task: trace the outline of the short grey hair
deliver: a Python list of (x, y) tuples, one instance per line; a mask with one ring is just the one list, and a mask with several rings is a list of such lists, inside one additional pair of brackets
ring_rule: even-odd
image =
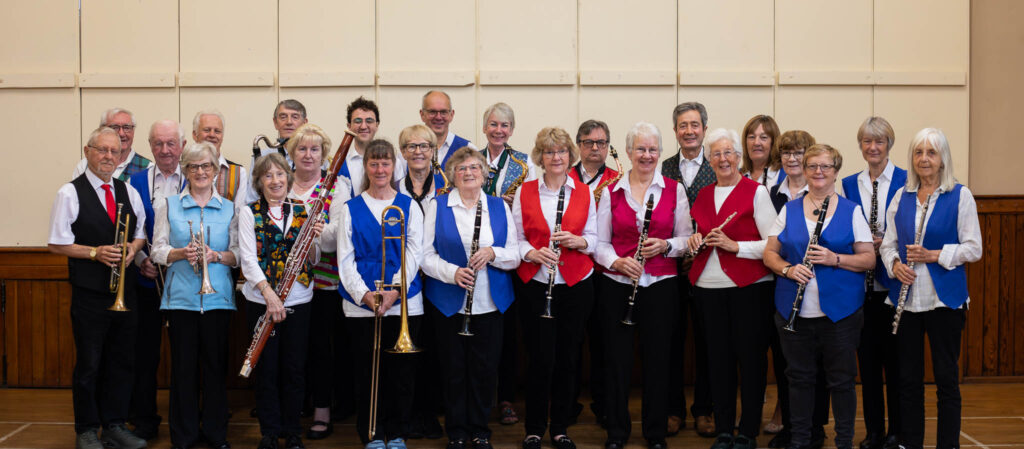
[(490, 116), (495, 113), (504, 118), (508, 119), (512, 128), (515, 129), (515, 119), (513, 110), (509, 105), (503, 102), (499, 102), (492, 105), (485, 110), (483, 114), (484, 127)]
[[(733, 147), (733, 151), (738, 157), (742, 157), (742, 146), (739, 135), (734, 129), (716, 128), (706, 134), (703, 144), (704, 148), (710, 151), (711, 146), (719, 141), (726, 140), (730, 142)], [(704, 155), (710, 160), (710, 155)]]
[(115, 115), (122, 113), (129, 115), (132, 125), (137, 125), (132, 112), (126, 109), (115, 107), (105, 111), (101, 114), (100, 127), (106, 126), (110, 118)]
[(659, 129), (652, 123), (640, 121), (633, 125), (626, 134), (626, 151), (629, 155), (633, 151), (636, 140), (643, 137), (656, 137), (659, 151), (659, 155), (662, 149), (662, 138)]
[(209, 109), (207, 110), (201, 110), (195, 114), (193, 121), (193, 131), (198, 130), (199, 125), (201, 117), (205, 115), (212, 115), (216, 116), (220, 119), (222, 127), (226, 127), (226, 122), (225, 118), (222, 113), (218, 110), (214, 109)]
[[(87, 140), (87, 146), (95, 147), (95, 143), (97, 139), (101, 136), (106, 134), (110, 134), (119, 139), (118, 133), (111, 128), (105, 126), (101, 126), (96, 129), (92, 131)], [(118, 149), (120, 150), (120, 145)]]
[(698, 111), (701, 118), (702, 126), (706, 128), (707, 127), (708, 117), (707, 111), (704, 105), (698, 102), (685, 102), (678, 105), (674, 108), (672, 121), (674, 129), (677, 125), (678, 121), (678, 117), (687, 112), (693, 110)]
[(208, 158), (209, 161), (215, 165), (217, 165), (219, 160), (215, 146), (211, 143), (203, 141), (205, 142), (193, 143), (186, 146), (180, 157), (180, 167), (185, 168), (188, 164)]
[(156, 121), (152, 124), (149, 130), (148, 138), (151, 139), (155, 128), (160, 125), (169, 125), (169, 124), (174, 126), (178, 135), (179, 143), (185, 139), (185, 135), (181, 124), (173, 120), (166, 119)]

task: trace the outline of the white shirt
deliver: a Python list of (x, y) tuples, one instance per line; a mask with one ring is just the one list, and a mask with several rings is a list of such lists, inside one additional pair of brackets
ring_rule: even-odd
[[(767, 168), (766, 169), (759, 178), (755, 180), (759, 183), (767, 187), (770, 187), (778, 183), (778, 179), (781, 173), (783, 173), (782, 170), (778, 170)], [(748, 172), (743, 175), (748, 178), (753, 179), (750, 173)], [(764, 181), (765, 173), (767, 173), (767, 182)]]
[[(504, 165), (497, 174), (495, 181), (495, 196), (503, 196), (504, 192), (503, 187), (509, 166), (517, 163), (513, 159), (511, 152), (506, 160)], [(501, 156), (506, 150), (499, 154), (498, 157), (491, 159), (489, 150), (483, 150), (485, 156), (488, 160), (489, 167), (494, 170), (498, 170), (501, 160)], [(523, 183), (536, 179), (534, 171), (534, 166), (531, 158), (527, 157), (525, 162), (527, 175)]]
[[(604, 171), (609, 169), (607, 166), (603, 166), (597, 170), (592, 174), (587, 171), (586, 167), (582, 164), (578, 164), (578, 166), (571, 169), (572, 170), (577, 171), (577, 173), (580, 177), (580, 180), (589, 185), (595, 177), (599, 175), (603, 175)], [(596, 188), (595, 184), (592, 188)]]
[[(113, 178), (119, 178), (124, 170), (134, 158), (136, 153), (131, 148), (128, 157), (122, 162), (117, 165), (112, 175)], [(83, 157), (76, 166), (71, 178), (72, 180), (76, 178), (86, 171), (87, 167), (87, 159)]]
[[(975, 199), (969, 189), (965, 185), (961, 190), (959, 199), (957, 220), (959, 244), (944, 244), (938, 260), (939, 265), (949, 270), (968, 262), (975, 262), (982, 257), (982, 240)], [(910, 290), (904, 310), (912, 312), (923, 312), (946, 306), (939, 300), (926, 263), (916, 263), (914, 268), (916, 278)], [(899, 257), (897, 233), (895, 218), (905, 187), (897, 190), (886, 215), (886, 230), (880, 249), (881, 259), (890, 277), (896, 279), (893, 270), (894, 260)], [(939, 195), (946, 190), (939, 188), (931, 196), (924, 229), (921, 234), (922, 242), (926, 234), (928, 222), (934, 211), (934, 207)], [(918, 199), (914, 222), (916, 232), (923, 206)]]
[[(884, 232), (885, 226), (886, 202), (893, 175), (895, 168), (894, 164), (889, 160), (882, 172), (876, 179), (878, 183), (877, 212), (877, 221), (876, 225), (878, 229)], [(858, 173), (857, 179), (858, 191), (859, 189), (862, 210), (866, 212), (865, 216), (870, 218), (872, 192), (873, 188), (868, 169)], [(873, 288), (874, 291), (888, 291), (876, 278)], [(847, 198), (846, 193), (842, 191), (843, 183), (837, 183), (840, 194)], [(894, 194), (893, 198), (897, 198)]]
[[(373, 312), (362, 308), (362, 299), (367, 292), (376, 290), (376, 286), (366, 284), (358, 270), (355, 258), (355, 249), (352, 239), (353, 232), (350, 206), (351, 202), (346, 202), (343, 207), (338, 208), (340, 213), (337, 220), (331, 219), (338, 222), (337, 233), (338, 266), (341, 285), (356, 303), (342, 299), (344, 313), (345, 317), (373, 317)], [(405, 218), (407, 223), (405, 258), (407, 290), (419, 274), (420, 266), (423, 260), (423, 214), (415, 204), (410, 204), (409, 213)], [(371, 197), (367, 191), (360, 194), (379, 226), (382, 210), (394, 203), (394, 197), (384, 200)], [(408, 298), (408, 314), (414, 316), (423, 315), (422, 291)], [(386, 311), (385, 316), (400, 316), (401, 306), (397, 300), (394, 305)], [(401, 280), (401, 272), (396, 271), (387, 283), (398, 284)], [(360, 232), (370, 232), (373, 238), (380, 238), (380, 228), (364, 230)], [(398, 262), (401, 254), (393, 254), (389, 252), (388, 257), (395, 257)], [(398, 213), (391, 211), (387, 217), (397, 217)], [(375, 254), (374, 259), (378, 259), (381, 255)], [(374, 278), (379, 279), (379, 273)]]
[[(250, 207), (235, 208), (238, 226), (238, 242), (242, 272), (246, 279), (242, 292), (247, 300), (255, 303), (266, 304), (262, 294), (256, 287), (261, 281), (267, 281), (266, 276), (260, 266), (256, 246), (255, 226), (253, 213)], [(294, 282), (287, 298), (283, 298), (285, 308), (310, 302), (312, 297), (314, 284), (310, 274), (310, 284), (306, 286), (298, 282)], [(269, 209), (270, 215), (282, 217), (281, 221), (271, 217), (272, 223), (284, 232), (288, 231), (285, 223), (291, 224), (293, 219), (292, 207), (286, 207), (282, 210), (278, 207), (273, 207)], [(319, 260), (319, 250), (315, 245), (316, 251), (312, 260)]]
[[(820, 307), (818, 283), (816, 278), (811, 278), (804, 291), (803, 300), (799, 313), (799, 317), (814, 318), (826, 316)], [(855, 243), (872, 243), (871, 231), (859, 205), (855, 207), (852, 225)], [(787, 214), (787, 206), (783, 206), (767, 237), (776, 237), (786, 228)], [(811, 220), (804, 215), (808, 238), (812, 236), (817, 223), (817, 219)], [(823, 224), (822, 232), (824, 233), (832, 221), (835, 211), (833, 215), (827, 216)]]
[[(177, 195), (182, 191), (185, 179), (181, 172), (181, 165), (176, 165), (174, 172), (170, 176), (166, 176), (154, 163), (147, 168), (147, 181), (149, 184), (150, 202), (154, 209), (155, 216), (155, 209), (158, 204), (165, 203), (165, 198), (171, 195)], [(140, 267), (151, 251), (152, 245), (149, 244), (150, 248), (144, 248), (140, 251), (136, 252), (134, 263)]]
[(789, 180), (792, 178), (787, 177), (783, 182), (779, 184), (778, 192), (786, 196), (788, 200), (792, 200), (805, 194), (809, 189), (806, 183), (795, 193), (791, 191)]
[[(151, 261), (155, 264), (168, 265), (167, 260), (169, 253), (174, 247), (169, 244), (169, 233), (168, 204), (165, 197), (153, 203), (154, 211), (154, 225)], [(228, 251), (232, 252), (236, 259), (236, 263), (241, 260), (238, 242), (238, 210), (236, 209), (229, 226), (229, 242)], [(219, 195), (215, 188), (209, 202), (216, 202), (222, 207), (234, 207), (234, 205)], [(192, 194), (187, 189), (179, 194), (179, 198), (183, 198)], [(196, 232), (200, 230), (196, 222)]]
[[(363, 185), (365, 176), (363, 164), (364, 160), (363, 155), (358, 153), (353, 147), (346, 156), (345, 164), (350, 174), (349, 179), (354, 195), (360, 195), (363, 191)], [(404, 177), (407, 170), (407, 164), (400, 152), (396, 152), (396, 157), (393, 174), (393, 181), (400, 182)]]
[[(444, 141), (442, 142), (437, 151), (438, 164), (443, 164), (450, 151), (451, 152), (456, 151), (460, 148), (450, 148), (456, 135), (451, 131), (449, 130)], [(467, 142), (466, 146), (474, 150), (479, 150), (472, 142)], [(442, 169), (447, 168), (442, 165)]]
[[(540, 207), (548, 227), (549, 232), (553, 233), (558, 200), (559, 189), (549, 189), (542, 176), (538, 182), (538, 190), (540, 201)], [(587, 219), (581, 236), (586, 240), (587, 246), (579, 251), (585, 254), (592, 254), (597, 245), (597, 212), (590, 188), (585, 185), (581, 186), (591, 198), (587, 214)], [(526, 256), (529, 251), (535, 249), (526, 237), (522, 217), (521, 188), (515, 194), (512, 210), (519, 241), (519, 253), (522, 261), (529, 261)], [(569, 209), (571, 203), (570, 199), (577, 186), (571, 176), (566, 176), (563, 212)], [(543, 266), (533, 277), (532, 279), (545, 284), (548, 282), (548, 270)], [(566, 284), (559, 269), (555, 269), (555, 284)], [(593, 269), (583, 277), (588, 277), (593, 273)]]
[[(764, 186), (758, 186), (755, 192), (754, 201), (754, 218), (756, 226), (762, 239), (754, 241), (738, 241), (737, 257), (748, 259), (762, 259), (767, 237), (777, 217), (769, 192)], [(703, 288), (729, 288), (738, 286), (726, 274), (722, 269), (718, 254), (719, 249), (715, 247), (708, 247), (705, 251), (712, 251), (704, 268), (697, 281), (696, 286)], [(717, 213), (736, 186), (720, 187), (716, 185), (714, 191), (715, 211)], [(773, 279), (773, 275), (769, 273), (755, 282), (765, 282)], [(726, 236), (730, 233), (726, 231)]]
[(685, 186), (691, 186), (699, 171), (700, 167), (704, 161), (704, 149), (702, 145), (698, 154), (694, 159), (687, 159), (681, 149), (679, 151), (679, 169)]
[[(480, 249), (491, 247), (496, 257), (489, 265), (502, 270), (512, 270), (518, 267), (520, 260), (517, 233), (511, 231), (511, 226), (506, 234), (505, 247), (494, 246), (494, 239), (490, 223), (490, 210), (487, 200), (481, 191), (480, 198), (482, 206), (481, 227), (478, 244)], [(424, 236), (425, 248), (424, 262), (421, 268), (426, 275), (446, 283), (455, 284), (455, 273), (459, 267), (441, 258), (434, 247), (437, 210), (437, 198), (426, 205)], [(474, 231), (476, 204), (464, 205), (457, 187), (448, 195), (447, 205), (452, 208), (455, 222), (468, 260), (471, 255), (472, 241)], [(476, 273), (473, 307), (471, 311), (472, 315), (484, 314), (498, 310), (493, 301), (490, 290), (488, 270), (484, 268)], [(503, 210), (492, 213), (504, 213), (508, 225), (514, 223), (511, 212), (507, 204), (502, 200)], [(465, 309), (465, 299), (459, 309), (461, 314)]]
[[(606, 188), (606, 192), (602, 193), (597, 213), (598, 243), (594, 254), (595, 262), (609, 269), (616, 260), (620, 258), (612, 245), (612, 227), (611, 192), (622, 189), (628, 204), (634, 211), (637, 230), (642, 231), (646, 210), (646, 201), (638, 204), (632, 195), (628, 172), (622, 178), (613, 185)], [(674, 211), (673, 236), (667, 240), (673, 248), (665, 257), (682, 257), (688, 249), (687, 241), (693, 231), (685, 189), (681, 183), (676, 183), (676, 203)], [(659, 205), (665, 185), (663, 176), (659, 174), (655, 176), (642, 197), (647, 198), (654, 194), (655, 209)], [(639, 279), (639, 286), (648, 287), (654, 283), (675, 276), (672, 275), (653, 276), (644, 271)], [(609, 273), (603, 273), (610, 278), (624, 284), (632, 284), (632, 280), (627, 276)], [(633, 257), (632, 253), (620, 257)]]
[[(80, 207), (78, 196), (75, 186), (69, 182), (60, 187), (53, 204), (50, 220), (50, 231), (47, 243), (57, 245), (69, 245), (74, 243), (75, 237), (70, 226), (77, 220)], [(146, 239), (145, 227), (146, 213), (140, 195), (130, 184), (125, 183), (131, 206), (137, 218), (136, 228), (133, 239)], [(111, 193), (117, 197), (112, 180), (105, 183), (90, 170), (86, 170), (86, 177), (96, 194), (101, 207), (106, 211), (106, 193), (101, 185), (110, 185)], [(115, 236), (111, 235), (110, 239), (112, 244)]]

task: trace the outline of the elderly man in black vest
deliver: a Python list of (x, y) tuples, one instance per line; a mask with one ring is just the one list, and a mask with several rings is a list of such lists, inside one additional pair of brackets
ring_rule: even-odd
[[(48, 243), (49, 251), (68, 257), (70, 282), (72, 291), (70, 311), (76, 355), (72, 386), (77, 448), (101, 449), (105, 446), (134, 449), (145, 447), (147, 443), (127, 430), (124, 423), (129, 413), (133, 380), (134, 348), (137, 320), (135, 288), (136, 268), (130, 261), (145, 242), (145, 213), (140, 196), (131, 186), (113, 177), (121, 150), (117, 131), (102, 126), (92, 133), (84, 150), (87, 166), (85, 172), (59, 189), (52, 210)], [(110, 287), (111, 270), (121, 268), (122, 250), (115, 240), (115, 223), (127, 216), (125, 228), (129, 242), (126, 249), (126, 272), (122, 272), (124, 301), (128, 311), (107, 310), (115, 301), (116, 294)], [(102, 444), (97, 432), (102, 425)]]

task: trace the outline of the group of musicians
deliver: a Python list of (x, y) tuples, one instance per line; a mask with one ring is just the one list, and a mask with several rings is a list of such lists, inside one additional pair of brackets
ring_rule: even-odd
[[(376, 135), (381, 116), (376, 103), (360, 97), (347, 108), (347, 133), (331, 169), (332, 140), (294, 99), (279, 102), (272, 118), (279, 137), (262, 150), (257, 144), (248, 169), (221, 156), (226, 117), (211, 109), (195, 114), (191, 144), (176, 121), (157, 121), (148, 132), (153, 161), (133, 151), (136, 122), (127, 109), (106, 110), (83, 150), (85, 158), (53, 203), (48, 244), (51, 251), (68, 257), (76, 359), (73, 377), (76, 448), (140, 448), (157, 435), (156, 381), (162, 325), (168, 325), (172, 369), (168, 423), (173, 447), (227, 447), (228, 334), (239, 272), (247, 322), (255, 329), (273, 323), (252, 371), (262, 448), (303, 448), (300, 416), (306, 404), (314, 409), (306, 439), (326, 439), (333, 431), (331, 414), (356, 413), (356, 433), (367, 449), (405, 449), (408, 438), (441, 438), (437, 415), (443, 412), (449, 449), (493, 448), (488, 421), (496, 403), (502, 424), (519, 421), (513, 404), (519, 343), (526, 352), (524, 449), (540, 449), (546, 432), (554, 449), (575, 449), (567, 428), (577, 420), (582, 343), (589, 339), (591, 408), (607, 435), (605, 449), (622, 449), (630, 438), (632, 420), (628, 407), (635, 349), (642, 362), (642, 435), (651, 449), (661, 449), (686, 423), (682, 347), (690, 323), (696, 350), (693, 426), (716, 449), (758, 448), (770, 347), (779, 390), (777, 413), (764, 427), (771, 448), (822, 448), (831, 405), (837, 448), (853, 448), (857, 401), (854, 377), (861, 374), (866, 435), (860, 449), (922, 448), (924, 428), (924, 334), (928, 335), (938, 401), (937, 448), (958, 448), (961, 404), (958, 361), (968, 299), (964, 265), (981, 258), (981, 237), (973, 194), (955, 179), (948, 140), (938, 128), (921, 129), (908, 146), (908, 171), (892, 164), (893, 127), (881, 116), (866, 119), (855, 135), (868, 169), (841, 178), (841, 152), (798, 129), (782, 132), (772, 116), (755, 115), (741, 131), (708, 128), (708, 110), (698, 102), (681, 103), (672, 113), (678, 152), (662, 162), (663, 138), (657, 126), (641, 121), (626, 131), (624, 150), (632, 168), (623, 172), (606, 123), (587, 119), (573, 136), (557, 126), (541, 129), (528, 152), (508, 146), (516, 122), (511, 106), (497, 102), (483, 114), (483, 150), (448, 129), (456, 113), (446, 93), (432, 90), (422, 98), (421, 123), (401, 130), (397, 147)], [(381, 350), (411, 338), (405, 350)], [(619, 170), (605, 165), (610, 151)]]

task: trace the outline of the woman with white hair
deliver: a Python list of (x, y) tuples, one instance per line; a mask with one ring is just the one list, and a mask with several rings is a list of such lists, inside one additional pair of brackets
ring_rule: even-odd
[(945, 135), (939, 129), (925, 128), (917, 133), (910, 145), (908, 155), (912, 168), (908, 173), (906, 186), (897, 191), (886, 214), (886, 231), (880, 249), (881, 259), (889, 275), (908, 288), (905, 304), (898, 304), (903, 288), (889, 289), (889, 300), (896, 305), (898, 351), (900, 355), (900, 413), (902, 418), (901, 443), (904, 448), (922, 448), (924, 429), (924, 334), (928, 333), (937, 395), (937, 448), (959, 448), (961, 400), (958, 384), (960, 345), (969, 298), (964, 264), (979, 260), (983, 252), (976, 202), (968, 188), (958, 183), (954, 177), (949, 145)]
[[(622, 449), (630, 436), (631, 422), (628, 405), (633, 358), (634, 333), (638, 331), (643, 365), (642, 432), (650, 448), (665, 448), (667, 435), (669, 372), (668, 354), (673, 330), (679, 313), (676, 257), (680, 257), (688, 250), (686, 242), (692, 231), (687, 198), (683, 185), (657, 173), (662, 148), (660, 131), (650, 123), (638, 122), (626, 134), (626, 153), (633, 167), (618, 182), (605, 188), (598, 207), (598, 238), (595, 261), (607, 269), (596, 281), (597, 298), (594, 309), (605, 341), (607, 436), (606, 449)], [(635, 256), (639, 250), (646, 263), (638, 262)], [(646, 240), (640, 240), (645, 230)], [(631, 309), (631, 320), (626, 317)]]
[[(767, 236), (777, 216), (768, 190), (763, 184), (742, 175), (740, 171), (741, 147), (739, 135), (733, 130), (719, 128), (707, 133), (703, 144), (718, 181), (699, 191), (691, 212), (698, 229), (689, 239), (688, 246), (697, 251), (688, 277), (695, 288), (695, 297), (705, 323), (709, 371), (717, 374), (710, 377), (717, 438), (711, 449), (754, 449), (761, 422), (763, 396), (766, 388), (766, 353), (769, 340), (773, 277), (762, 261)], [(741, 413), (737, 436), (733, 434), (736, 412), (737, 367), (741, 378)]]

